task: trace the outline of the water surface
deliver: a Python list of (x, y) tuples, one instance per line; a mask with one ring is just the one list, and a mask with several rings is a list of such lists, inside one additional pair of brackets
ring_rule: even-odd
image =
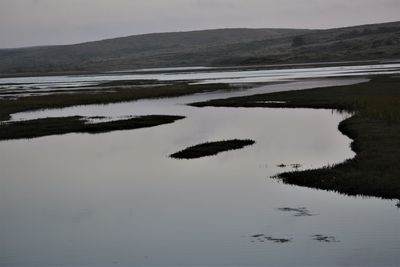
[[(282, 69), (262, 69), (256, 70), (236, 69), (231, 70), (214, 68), (185, 68), (181, 69), (173, 68), (172, 70), (166, 69), (160, 69), (155, 73), (138, 73), (134, 71), (126, 73), (109, 73), (86, 75), (60, 76), (23, 77), (13, 78), (0, 78), (0, 91), (19, 90), (31, 90), (33, 89), (38, 91), (52, 89), (52, 90), (77, 87), (83, 89), (88, 89), (85, 86), (108, 81), (123, 80), (152, 80), (167, 81), (184, 80), (196, 83), (250, 83), (271, 82), (290, 81), (295, 79), (308, 78), (319, 78), (334, 77), (371, 75), (382, 74), (391, 74), (400, 73), (400, 63), (387, 63), (385, 64), (345, 66), (325, 67), (297, 67)], [(198, 70), (205, 69), (202, 71)]]
[[(355, 198), (335, 193), (287, 185), (269, 177), (281, 171), (293, 170), (292, 164), (301, 164), (300, 169), (315, 168), (340, 162), (355, 155), (349, 147), (351, 140), (337, 130), (338, 123), (349, 115), (327, 110), (297, 109), (189, 107), (185, 103), (227, 96), (224, 92), (176, 98), (138, 101), (129, 103), (72, 107), (71, 108), (14, 114), (13, 119), (26, 119), (50, 116), (83, 115), (106, 115), (112, 117), (147, 114), (181, 114), (188, 117), (175, 123), (151, 128), (92, 135), (88, 134), (72, 134), (32, 139), (0, 142), (0, 265), (44, 266), (238, 266), (359, 265), (363, 266), (396, 265), (400, 259), (400, 213), (394, 201), (385, 201), (374, 198)], [(234, 138), (255, 140), (256, 144), (241, 150), (225, 152), (215, 156), (192, 160), (177, 160), (167, 157), (172, 153), (198, 143)], [(337, 83), (351, 83), (356, 81), (320, 80), (266, 86), (253, 90), (260, 92), (327, 86)], [(276, 243), (267, 239), (260, 241), (252, 236), (260, 234), (273, 238), (289, 239), (287, 243)], [(336, 242), (321, 242), (315, 239), (315, 234), (333, 237)], [(305, 209), (310, 216), (298, 216), (291, 209)], [(250, 94), (255, 91), (239, 91), (236, 95)], [(289, 165), (284, 168), (277, 167), (282, 163)]]

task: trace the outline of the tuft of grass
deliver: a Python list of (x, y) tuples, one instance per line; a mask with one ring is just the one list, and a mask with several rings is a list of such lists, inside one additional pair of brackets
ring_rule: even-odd
[(209, 156), (215, 155), (221, 152), (232, 150), (240, 149), (246, 146), (252, 145), (256, 142), (249, 139), (243, 140), (235, 139), (228, 140), (213, 142), (208, 142), (201, 144), (189, 147), (183, 150), (170, 155), (170, 157), (178, 159), (191, 159)]
[[(295, 108), (314, 108), (333, 109), (352, 112), (353, 116), (343, 121), (339, 125), (340, 131), (354, 140), (351, 147), (356, 153), (355, 158), (336, 165), (318, 169), (282, 173), (276, 176), (285, 183), (327, 190), (331, 190), (350, 195), (363, 195), (380, 197), (390, 199), (400, 199), (400, 86), (400, 77), (380, 76), (373, 78), (368, 82), (355, 85), (282, 92), (224, 99), (191, 104), (195, 106), (264, 107)], [(277, 104), (270, 101), (282, 101)]]
[(79, 116), (51, 118), (48, 118), (24, 121), (19, 121), (4, 123), (0, 124), (0, 140), (23, 139), (47, 136), (52, 135), (58, 135), (70, 133), (87, 133), (94, 134), (120, 130), (128, 130), (155, 126), (163, 124), (171, 123), (184, 118), (183, 116), (155, 115), (149, 115), (147, 116), (140, 116), (127, 119), (97, 123), (86, 123), (87, 118)]

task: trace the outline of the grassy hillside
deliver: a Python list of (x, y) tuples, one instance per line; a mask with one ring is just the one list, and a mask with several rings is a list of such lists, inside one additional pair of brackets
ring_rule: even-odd
[(316, 30), (291, 38), (285, 38), (252, 42), (247, 48), (247, 52), (244, 46), (237, 46), (236, 51), (232, 53), (239, 56), (223, 59), (218, 63), (231, 64), (247, 64), (282, 63), (315, 62), (334, 61), (387, 59), (400, 58), (400, 21), (391, 23), (367, 25), (344, 28), (325, 30)]
[(98, 71), (127, 69), (149, 67), (189, 66), (198, 65), (214, 66), (227, 65), (262, 64), (311, 62), (326, 61), (400, 58), (400, 22), (387, 23), (326, 30), (280, 29), (226, 29), (170, 33), (163, 33), (139, 35), (72, 45), (38, 47), (15, 49), (0, 49), (0, 73), (50, 72), (63, 71)]
[(61, 71), (66, 70), (72, 71), (87, 70), (109, 70), (126, 68), (160, 66), (169, 65), (182, 65), (195, 63), (196, 59), (174, 59), (175, 55), (182, 55), (199, 51), (213, 50), (217, 47), (222, 47), (233, 44), (264, 40), (305, 33), (305, 30), (276, 29), (222, 29), (218, 30), (212, 30), (185, 32), (146, 34), (71, 45), (34, 47), (17, 49), (0, 49), (0, 72), (4, 73), (11, 72)]

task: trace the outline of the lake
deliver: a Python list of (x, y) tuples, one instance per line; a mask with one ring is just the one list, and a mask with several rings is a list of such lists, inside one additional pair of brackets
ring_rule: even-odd
[[(352, 84), (365, 81), (362, 77), (325, 79), (318, 74), (308, 74), (312, 79), (296, 80), (293, 76), (285, 83), (264, 85), (250, 89), (231, 92), (218, 92), (173, 98), (104, 105), (92, 105), (14, 114), (13, 120), (73, 115), (118, 117), (153, 114), (183, 115), (187, 118), (171, 124), (150, 128), (101, 134), (70, 134), (32, 139), (0, 142), (0, 265), (26, 266), (239, 266), (358, 265), (362, 266), (397, 265), (400, 260), (400, 211), (394, 201), (365, 197), (351, 197), (331, 192), (286, 185), (271, 177), (282, 171), (317, 168), (341, 162), (354, 156), (350, 148), (351, 140), (337, 130), (338, 123), (351, 114), (329, 110), (253, 108), (198, 108), (184, 105), (196, 101), (258, 93)], [(188, 146), (204, 142), (235, 138), (256, 140), (255, 144), (240, 150), (225, 152), (215, 156), (192, 160), (173, 160), (169, 155)], [(76, 82), (91, 82), (94, 76), (87, 76)], [(250, 76), (237, 78), (249, 83)], [(221, 82), (229, 82), (229, 78), (223, 76)], [(263, 81), (277, 81), (263, 77)], [(211, 78), (206, 78), (198, 82), (206, 82)]]

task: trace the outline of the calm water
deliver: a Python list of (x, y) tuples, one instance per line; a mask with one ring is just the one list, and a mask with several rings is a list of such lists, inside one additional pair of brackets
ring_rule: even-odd
[[(346, 115), (329, 110), (244, 108), (196, 108), (183, 105), (194, 101), (217, 98), (228, 94), (221, 92), (160, 100), (147, 100), (121, 104), (84, 106), (38, 112), (14, 114), (13, 119), (23, 119), (76, 114), (118, 116), (149, 114), (182, 114), (188, 117), (175, 123), (151, 128), (94, 135), (84, 134), (72, 134), (25, 140), (0, 142), (0, 265), (43, 266), (202, 266), (236, 266), (359, 265), (363, 266), (398, 265), (400, 260), (400, 211), (395, 206), (396, 202), (370, 198), (354, 198), (335, 193), (285, 185), (270, 177), (281, 171), (293, 170), (291, 166), (281, 169), (278, 164), (301, 164), (303, 168), (315, 168), (340, 162), (355, 155), (348, 147), (351, 141), (337, 130), (337, 125)], [(188, 146), (203, 142), (231, 138), (252, 138), (257, 144), (241, 150), (222, 153), (216, 156), (187, 161), (170, 159), (168, 155)], [(362, 80), (335, 80), (329, 79), (266, 86), (248, 91), (235, 92), (236, 95), (360, 82)], [(268, 237), (290, 239), (285, 244), (251, 237), (261, 233)], [(306, 207), (306, 213), (278, 210), (285, 207), (296, 209)], [(318, 242), (313, 235), (326, 235), (331, 242)]]
[(223, 98), (275, 92), (291, 90), (299, 90), (320, 87), (327, 87), (337, 85), (347, 85), (369, 81), (364, 78), (330, 79), (321, 79), (317, 80), (301, 81), (256, 87), (248, 89), (232, 91), (228, 92), (224, 91), (218, 91), (210, 93), (200, 94), (156, 100), (143, 100), (134, 102), (102, 105), (97, 105), (75, 106), (67, 108), (35, 111), (33, 112), (25, 112), (13, 114), (11, 120), (19, 120), (34, 119), (50, 117), (75, 116), (75, 115), (92, 116), (99, 116), (114, 117), (136, 115), (165, 114), (188, 115), (188, 112), (199, 112), (199, 109), (187, 106), (186, 104), (196, 102)]
[[(61, 76), (35, 77), (7, 78), (0, 78), (0, 93), (12, 90), (46, 91), (49, 89), (53, 90), (91, 85), (107, 81), (122, 80), (155, 79), (161, 81), (187, 80), (199, 83), (243, 83), (287, 81), (304, 78), (312, 78), (354, 76), (400, 73), (400, 63), (386, 63), (388, 64), (349, 66), (323, 67), (306, 68), (302, 67), (285, 69), (249, 70), (221, 70), (217, 68), (184, 68), (162, 69), (153, 69), (154, 73), (138, 73), (134, 71), (126, 73), (113, 73), (93, 75)], [(203, 71), (197, 71), (203, 69)]]

